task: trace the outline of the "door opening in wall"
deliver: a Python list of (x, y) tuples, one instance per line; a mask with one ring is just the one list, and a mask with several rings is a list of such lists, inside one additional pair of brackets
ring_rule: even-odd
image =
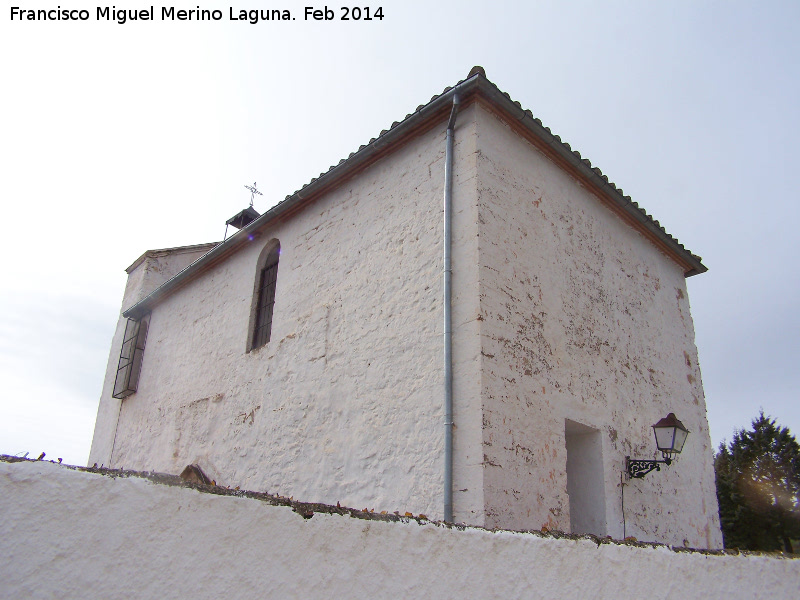
[(565, 420), (565, 437), (567, 453), (567, 489), (569, 500), (571, 533), (588, 533), (604, 537), (607, 533), (601, 435), (599, 430), (570, 420)]

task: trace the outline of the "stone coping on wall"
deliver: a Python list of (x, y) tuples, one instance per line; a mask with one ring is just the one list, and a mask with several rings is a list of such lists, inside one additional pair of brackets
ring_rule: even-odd
[(643, 542), (630, 538), (622, 540), (585, 534), (572, 534), (554, 530), (519, 530), (491, 529), (458, 523), (430, 520), (424, 515), (415, 515), (409, 512), (401, 513), (375, 512), (366, 508), (361, 510), (343, 506), (299, 501), (292, 498), (274, 494), (244, 490), (217, 485), (196, 483), (184, 480), (180, 476), (151, 471), (139, 471), (107, 468), (102, 466), (82, 467), (59, 462), (0, 454), (0, 462), (13, 463), (25, 462), (29, 463), (48, 462), (65, 469), (81, 472), (92, 473), (111, 478), (137, 478), (146, 480), (158, 485), (187, 488), (206, 494), (251, 499), (275, 506), (289, 507), (302, 518), (311, 519), (316, 513), (345, 516), (366, 521), (374, 521), (428, 524), (445, 529), (481, 531), (492, 533), (508, 533), (530, 535), (544, 539), (591, 540), (599, 546), (607, 544), (621, 546), (645, 548), (663, 548), (678, 553), (725, 556), (761, 556), (778, 559), (799, 559), (800, 555), (777, 552), (747, 551), (736, 549), (717, 550), (675, 546), (651, 542)]

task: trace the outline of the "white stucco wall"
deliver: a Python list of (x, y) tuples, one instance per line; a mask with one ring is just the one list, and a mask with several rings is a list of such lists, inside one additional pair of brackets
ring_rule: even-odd
[(159, 484), (137, 477), (118, 477), (78, 471), (46, 462), (0, 463), (0, 554), (0, 596), (12, 600), (115, 598), (370, 598), (480, 598), (485, 599), (532, 598), (632, 598), (793, 598), (800, 587), (800, 562), (775, 555), (729, 555), (674, 551), (667, 547), (640, 547), (596, 542), (590, 539), (566, 539), (479, 529), (450, 529), (414, 520), (386, 522), (318, 512), (307, 520), (290, 508), (255, 499), (217, 495), (183, 487)]
[[(196, 463), (217, 483), (330, 503), (443, 517), (442, 201), (445, 122), (440, 123), (289, 216), (272, 222), (251, 242), (154, 307), (138, 392), (121, 403), (110, 396), (123, 331), (115, 335), (89, 463), (179, 474), (187, 464)], [(571, 530), (565, 427), (567, 420), (600, 431), (601, 472), (582, 502), (599, 490), (602, 500), (592, 512), (591, 527), (613, 536), (707, 548), (721, 547), (709, 435), (685, 282), (679, 267), (605, 207), (589, 191), (486, 110), (473, 103), (461, 108), (456, 125), (453, 242), (454, 416), (454, 521), (493, 528)], [(671, 467), (630, 483), (621, 478), (625, 456), (651, 458), (654, 450), (651, 425), (672, 410), (692, 431), (682, 459)], [(272, 337), (266, 347), (246, 352), (259, 254), (277, 239), (281, 246)], [(133, 270), (123, 307), (141, 298), (166, 268)]]
[[(107, 419), (103, 425), (114, 446), (95, 444), (89, 463), (180, 473), (187, 464), (196, 463), (217, 483), (319, 501), (441, 517), (443, 504), (442, 212), (444, 122), (364, 170), (292, 216), (272, 223), (250, 244), (158, 304), (153, 310), (138, 392), (118, 404), (105, 392), (101, 403), (118, 410), (119, 419), (111, 436)], [(474, 231), (475, 159), (471, 120), (465, 117), (456, 146), (456, 202), (473, 191), (465, 210), (457, 208), (453, 264), (477, 282), (477, 236), (466, 234), (470, 222)], [(281, 246), (271, 341), (266, 346), (247, 353), (248, 328), (259, 254), (276, 239)], [(463, 374), (462, 397), (472, 394), (474, 411), (479, 407), (479, 387), (473, 383), (478, 356), (477, 331), (467, 325), (477, 317), (477, 298), (457, 288), (454, 295), (456, 367)], [(481, 460), (472, 456), (473, 470)], [(481, 496), (479, 484), (471, 492)]]
[(150, 251), (146, 252), (127, 268), (128, 278), (121, 306), (120, 314), (111, 344), (95, 426), (88, 464), (110, 464), (117, 427), (117, 421), (120, 411), (121, 401), (112, 397), (113, 391), (127, 319), (122, 316), (122, 312), (132, 305), (141, 300), (161, 285), (213, 248), (216, 244), (205, 244)]
[[(594, 195), (493, 114), (481, 109), (477, 114), (480, 244), (480, 296), (486, 527), (570, 530), (570, 504), (567, 492), (565, 420), (601, 430), (607, 535), (698, 547), (722, 547), (707, 418), (684, 275), (679, 266), (606, 207)], [(653, 458), (655, 447), (651, 425), (674, 411), (692, 433), (677, 464), (625, 485), (625, 526), (623, 531), (621, 488), (625, 457)]]

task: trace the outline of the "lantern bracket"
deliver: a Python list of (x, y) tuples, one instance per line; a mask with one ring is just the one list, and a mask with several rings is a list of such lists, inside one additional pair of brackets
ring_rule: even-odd
[(626, 471), (629, 478), (643, 478), (653, 470), (660, 471), (660, 464), (664, 464), (668, 466), (672, 463), (672, 459), (666, 456), (664, 460), (646, 460), (632, 459), (628, 456), (626, 456)]

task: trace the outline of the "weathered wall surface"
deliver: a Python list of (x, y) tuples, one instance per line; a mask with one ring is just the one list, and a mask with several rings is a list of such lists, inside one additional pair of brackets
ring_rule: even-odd
[(0, 463), (0, 554), (0, 596), (13, 600), (107, 598), (323, 598), (485, 598), (615, 598), (792, 598), (800, 587), (800, 561), (765, 555), (713, 555), (651, 547), (598, 543), (590, 539), (558, 539), (518, 533), (447, 529), (430, 523), (377, 521), (319, 512), (307, 519), (285, 507), (253, 499), (216, 495), (131, 477), (117, 477), (76, 471), (46, 462)]
[(491, 113), (478, 112), (479, 249), (484, 423), (486, 525), (517, 529), (571, 529), (566, 472), (565, 420), (569, 420), (601, 431), (605, 496), (606, 534), (623, 538), (621, 474), (625, 457), (653, 458), (655, 448), (651, 425), (673, 411), (691, 431), (684, 453), (675, 465), (625, 485), (624, 534), (643, 540), (710, 548), (721, 548), (709, 433), (685, 280), (679, 267), (601, 204), (599, 200)]
[[(443, 489), (442, 220), (444, 123), (393, 152), (289, 217), (269, 223), (252, 242), (157, 305), (153, 311), (139, 390), (121, 403), (110, 396), (124, 327), (122, 320), (114, 339), (89, 463), (174, 473), (195, 462), (217, 483), (318, 501), (441, 517)], [(454, 418), (454, 520), (492, 528), (569, 530), (572, 524), (590, 523), (593, 533), (699, 547), (721, 547), (708, 428), (685, 281), (679, 268), (604, 206), (592, 194), (486, 110), (474, 104), (461, 109), (456, 128), (453, 242)], [(646, 459), (655, 455), (651, 424), (673, 411), (692, 431), (682, 458), (673, 466), (631, 483), (621, 479), (625, 455)], [(258, 257), (277, 240), (281, 248), (272, 336), (267, 346), (247, 352)], [(176, 248), (164, 255), (149, 252), (130, 274), (125, 309), (196, 257)], [(567, 481), (567, 422), (577, 432), (600, 432), (586, 445), (574, 436), (570, 487)], [(596, 469), (580, 454), (590, 447), (602, 450)], [(584, 515), (571, 520), (569, 488)]]
[[(442, 268), (442, 211), (444, 124), (400, 148), (290, 218), (270, 224), (250, 246), (226, 259), (154, 307), (138, 391), (120, 405), (104, 392), (103, 403), (120, 413), (114, 429), (102, 422), (114, 445), (94, 448), (89, 463), (179, 473), (188, 463), (197, 463), (219, 484), (273, 492), (317, 501), (441, 516), (443, 483)], [(259, 253), (275, 239), (281, 246), (271, 342), (247, 353), (248, 329)], [(457, 292), (456, 363), (461, 371), (478, 360), (477, 332), (460, 325), (477, 317), (477, 300)], [(468, 120), (456, 146), (457, 195), (465, 181), (475, 189), (474, 137)], [(472, 280), (476, 282), (477, 237), (462, 234), (453, 249), (456, 267), (472, 263)], [(474, 223), (474, 217), (459, 211), (458, 220)], [(473, 350), (458, 336), (471, 335)], [(478, 403), (479, 387), (471, 385), (471, 393)]]
[(120, 412), (120, 401), (112, 396), (127, 319), (121, 316), (123, 311), (143, 298), (213, 248), (217, 244), (212, 243), (192, 246), (150, 251), (146, 252), (127, 268), (128, 275), (119, 318), (112, 341), (95, 426), (89, 459), (89, 463), (109, 464), (116, 432), (117, 418)]

